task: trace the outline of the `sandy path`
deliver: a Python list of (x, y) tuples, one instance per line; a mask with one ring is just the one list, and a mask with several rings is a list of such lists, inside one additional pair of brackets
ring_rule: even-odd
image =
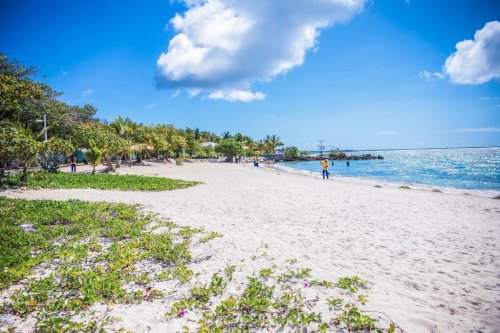
[(51, 190), (3, 191), (0, 195), (23, 198), (103, 200), (140, 203), (152, 211), (172, 218), (176, 223), (203, 227), (225, 234), (213, 244), (220, 255), (212, 258), (210, 265), (221, 267), (227, 263), (237, 263), (250, 257), (262, 243), (268, 244), (266, 251), (270, 256), (282, 258), (297, 258), (302, 265), (312, 268), (315, 276), (328, 279), (355, 274), (372, 283), (368, 293), (369, 307), (386, 313), (407, 332), (500, 332), (500, 201), (482, 197), (386, 187), (376, 188), (369, 184), (344, 180), (325, 181), (311, 177), (259, 169), (242, 165), (201, 163), (178, 167), (170, 165), (122, 169), (121, 172), (168, 176), (190, 180), (202, 180), (204, 184), (188, 189), (169, 192), (128, 192), (85, 190)]

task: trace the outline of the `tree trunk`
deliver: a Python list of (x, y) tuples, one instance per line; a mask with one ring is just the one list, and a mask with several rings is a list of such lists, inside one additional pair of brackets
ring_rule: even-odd
[(116, 170), (112, 163), (112, 161), (111, 156), (108, 156), (107, 163), (107, 172), (116, 172)]
[(96, 174), (95, 173), (96, 164), (93, 164), (93, 169), (92, 174)]
[(20, 179), (22, 182), (26, 182), (28, 177), (27, 173), (28, 167), (28, 165), (26, 164), (24, 164), (23, 167), (22, 175)]
[(123, 159), (123, 154), (122, 152), (119, 156), (117, 163), (116, 168), (120, 168), (121, 167), (122, 157)]

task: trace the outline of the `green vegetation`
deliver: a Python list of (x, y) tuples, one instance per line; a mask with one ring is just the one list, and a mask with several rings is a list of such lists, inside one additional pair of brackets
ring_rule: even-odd
[[(102, 331), (109, 317), (100, 321), (74, 322), (72, 316), (83, 311), (96, 302), (112, 303), (150, 301), (155, 298), (163, 297), (164, 291), (146, 286), (160, 280), (157, 274), (142, 270), (144, 263), (158, 265), (174, 273), (169, 277), (183, 283), (189, 280), (194, 274), (186, 266), (191, 260), (190, 246), (199, 243), (205, 230), (178, 226), (169, 221), (158, 220), (153, 216), (142, 214), (135, 207), (123, 204), (87, 203), (78, 200), (60, 201), (7, 199), (0, 197), (0, 281), (0, 291), (18, 283), (23, 287), (12, 290), (10, 300), (0, 307), (1, 312), (21, 317), (34, 316), (36, 320), (36, 332), (71, 332)], [(152, 233), (151, 229), (164, 228), (162, 233)]]
[[(275, 264), (273, 267), (261, 269), (258, 276), (248, 276), (247, 281), (243, 286), (241, 294), (221, 298), (231, 281), (235, 266), (230, 266), (225, 269), (225, 275), (213, 274), (209, 282), (203, 283), (195, 282), (189, 294), (172, 305), (166, 314), (167, 318), (183, 317), (187, 312), (195, 312), (199, 318), (195, 332), (251, 332), (266, 329), (278, 329), (282, 327), (288, 327), (300, 332), (299, 328), (307, 327), (317, 332), (347, 331), (352, 332), (395, 332), (395, 325), (390, 321), (387, 329), (383, 329), (378, 325), (379, 321), (363, 312), (356, 303), (363, 304), (348, 295), (346, 299), (337, 296), (344, 294), (339, 284), (344, 285), (345, 281), (355, 281), (360, 285), (364, 285), (358, 277), (348, 277), (340, 279), (338, 283), (327, 281), (308, 280), (311, 276), (311, 270), (307, 268), (301, 268), (289, 266), (280, 272)], [(333, 294), (338, 297), (325, 298), (331, 313), (312, 311), (321, 302), (319, 297), (307, 297), (305, 290), (309, 288), (315, 288), (313, 294)]]
[[(148, 126), (120, 116), (110, 123), (101, 122), (95, 117), (97, 110), (93, 105), (86, 105), (82, 107), (69, 105), (56, 99), (61, 95), (46, 84), (38, 82), (31, 78), (37, 74), (37, 69), (33, 67), (26, 68), (22, 64), (10, 60), (0, 52), (0, 178), (4, 175), (5, 171), (17, 167), (23, 168), (24, 178), (30, 166), (37, 164), (52, 172), (56, 171), (60, 164), (68, 161), (69, 154), (74, 153), (76, 148), (84, 149), (87, 160), (95, 167), (102, 162), (106, 165), (108, 172), (114, 172), (121, 164), (122, 160), (126, 160), (130, 165), (134, 162), (140, 165), (143, 160), (152, 158), (159, 159), (175, 158), (181, 166), (182, 158), (187, 157), (197, 158), (214, 157), (216, 153), (231, 157), (238, 155), (253, 156), (264, 153), (274, 153), (275, 149), (283, 144), (277, 135), (267, 135), (264, 139), (257, 141), (239, 132), (232, 136), (228, 131), (218, 135), (210, 132), (192, 128), (180, 129), (170, 125), (161, 124)], [(45, 114), (48, 125), (47, 131), (50, 143), (42, 143), (43, 126), (40, 121)]]
[(243, 143), (237, 141), (233, 138), (226, 138), (228, 139), (224, 139), (216, 146), (215, 150), (216, 152), (224, 155), (230, 158), (241, 155), (243, 152)]
[(297, 158), (300, 154), (300, 152), (298, 148), (293, 146), (291, 147), (289, 147), (285, 148), (284, 153), (288, 158), (293, 158), (291, 159)]
[(330, 159), (339, 160), (345, 159), (347, 158), (347, 154), (344, 152), (335, 150), (331, 150), (329, 156)]
[[(161, 286), (161, 281), (168, 281), (188, 288), (183, 297), (168, 305), (166, 315), (169, 319), (182, 317), (188, 312), (197, 317), (195, 332), (245, 332), (283, 327), (293, 328), (306, 327), (318, 332), (346, 331), (353, 332), (396, 332), (396, 326), (389, 320), (372, 317), (362, 310), (368, 298), (357, 292), (367, 284), (358, 277), (344, 277), (335, 282), (313, 279), (310, 268), (295, 267), (296, 259), (285, 260), (285, 266), (272, 263), (271, 267), (263, 268), (253, 275), (246, 277), (246, 281), (234, 280), (234, 274), (238, 267), (228, 266), (203, 283), (194, 280), (201, 275), (189, 267), (200, 258), (193, 258), (190, 249), (220, 236), (219, 233), (179, 226), (170, 221), (140, 213), (136, 207), (124, 204), (90, 203), (76, 200), (60, 201), (8, 199), (0, 197), (0, 268), (0, 290), (7, 291), (11, 298), (0, 305), (0, 312), (22, 319), (29, 319), (35, 322), (35, 332), (105, 332), (115, 319), (106, 315), (97, 317), (87, 310), (95, 303), (107, 304), (149, 302), (155, 299), (164, 299), (174, 291)], [(242, 292), (226, 294), (230, 285)], [(327, 305), (329, 311), (317, 309), (322, 304)], [(259, 257), (272, 260), (263, 253)]]
[(98, 174), (94, 175), (90, 174), (76, 174), (59, 172), (53, 173), (45, 171), (40, 170), (29, 172), (26, 181), (22, 181), (22, 174), (14, 174), (9, 177), (4, 179), (4, 184), (11, 187), (16, 186), (34, 188), (49, 188), (58, 189), (89, 188), (109, 190), (125, 190), (148, 191), (160, 191), (182, 189), (194, 186), (201, 183), (194, 181), (189, 181), (159, 177), (154, 177), (131, 175)]

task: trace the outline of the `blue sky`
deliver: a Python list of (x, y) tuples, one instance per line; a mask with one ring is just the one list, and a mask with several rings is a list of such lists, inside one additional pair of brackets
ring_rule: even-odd
[[(311, 150), (321, 138), (329, 146), (351, 149), (481, 146), (500, 145), (500, 23), (500, 4), (496, 1), (352, 0), (352, 6), (339, 5), (340, 1), (330, 0), (332, 4), (314, 7), (317, 0), (291, 2), (282, 0), (249, 2), (221, 0), (174, 2), (166, 0), (132, 1), (80, 1), (2, 0), (0, 4), (0, 51), (26, 64), (39, 66), (45, 81), (64, 94), (61, 99), (71, 104), (91, 103), (97, 107), (99, 118), (111, 120), (121, 114), (146, 124), (171, 123), (178, 127), (197, 127), (219, 133), (225, 131), (246, 133), (259, 140), (267, 134), (277, 134), (288, 144)], [(468, 62), (470, 54), (482, 54), (479, 62)], [(472, 40), (458, 48), (456, 44), (464, 40)]]

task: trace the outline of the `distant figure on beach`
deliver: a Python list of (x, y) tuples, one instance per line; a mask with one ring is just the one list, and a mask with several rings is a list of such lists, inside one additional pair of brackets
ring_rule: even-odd
[(321, 162), (322, 168), (322, 175), (324, 180), (325, 178), (326, 176), (326, 179), (329, 179), (328, 167), (329, 165), (327, 160), (325, 160)]
[(349, 159), (346, 163), (346, 166), (349, 167), (350, 165)]
[(255, 167), (259, 167), (259, 162), (258, 157), (254, 157), (254, 165)]
[(334, 161), (332, 159), (331, 164), (332, 168), (334, 165)]
[(71, 171), (72, 173), (76, 173), (76, 165), (78, 161), (78, 159), (76, 155), (71, 159)]

